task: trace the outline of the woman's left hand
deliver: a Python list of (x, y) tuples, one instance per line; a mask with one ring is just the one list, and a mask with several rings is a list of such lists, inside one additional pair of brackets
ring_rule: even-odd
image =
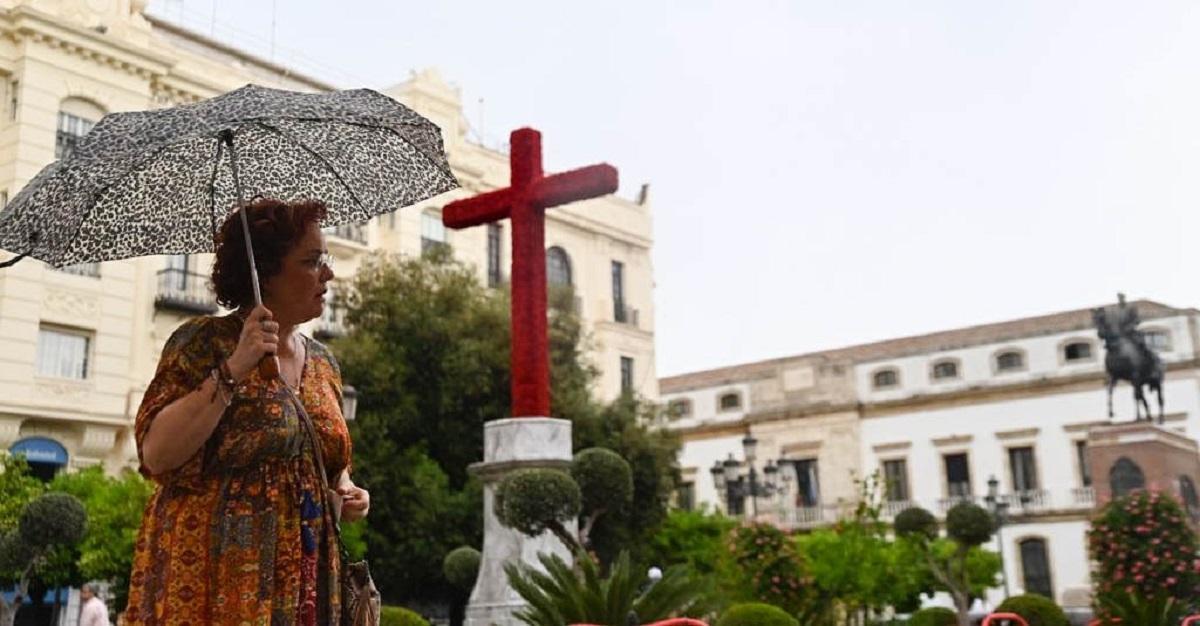
[(342, 506), (341, 517), (342, 521), (353, 522), (363, 519), (368, 513), (370, 505), (370, 496), (368, 491), (348, 482), (337, 488), (337, 493), (342, 496)]

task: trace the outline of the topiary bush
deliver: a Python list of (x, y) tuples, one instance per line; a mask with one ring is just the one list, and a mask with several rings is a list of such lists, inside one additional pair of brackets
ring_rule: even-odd
[(958, 626), (958, 621), (957, 615), (953, 610), (943, 607), (931, 607), (917, 610), (911, 617), (907, 626)]
[(947, 512), (946, 519), (947, 536), (966, 546), (980, 546), (989, 540), (994, 532), (995, 522), (991, 513), (982, 507), (971, 502), (960, 502), (954, 506)]
[(413, 611), (404, 607), (390, 606), (381, 606), (380, 622), (380, 626), (430, 626), (429, 622)]
[(799, 626), (799, 621), (783, 610), (775, 606), (763, 603), (745, 603), (734, 605), (724, 612), (714, 626)]
[(530, 536), (535, 536), (550, 528), (553, 523), (561, 523), (575, 518), (580, 512), (581, 498), (579, 485), (564, 471), (548, 469), (526, 469), (513, 472), (503, 479), (497, 489), (495, 504), (496, 515), (501, 523)]
[(1025, 619), (1030, 626), (1070, 626), (1070, 623), (1063, 610), (1054, 602), (1048, 598), (1037, 594), (1025, 594), (1007, 598), (996, 608), (995, 612), (1006, 612), (1015, 613)]
[(631, 501), (633, 493), (632, 471), (629, 463), (619, 455), (611, 450), (603, 448), (588, 448), (575, 454), (570, 470), (571, 476), (580, 488), (582, 510), (586, 513), (622, 507)]
[(481, 562), (481, 552), (469, 546), (462, 546), (448, 553), (443, 561), (443, 573), (447, 581), (456, 588), (468, 591), (472, 589), (477, 578)]
[(83, 538), (87, 525), (87, 514), (83, 504), (79, 499), (69, 494), (52, 492), (44, 494), (28, 503), (22, 511), (19, 522), (18, 531), (20, 539), (29, 546), (50, 546), (76, 543)]
[(1200, 563), (1197, 536), (1188, 524), (1180, 505), (1171, 497), (1157, 492), (1139, 491), (1123, 498), (1117, 498), (1108, 503), (1094, 520), (1088, 534), (1089, 549), (1096, 566), (1093, 576), (1098, 607), (1105, 615), (1106, 598), (1118, 593), (1148, 598), (1164, 594), (1181, 600), (1195, 610), (1200, 593)]
[(925, 509), (918, 507), (912, 507), (902, 511), (895, 516), (894, 523), (895, 533), (900, 536), (911, 536), (931, 540), (938, 536), (938, 522), (932, 513)]

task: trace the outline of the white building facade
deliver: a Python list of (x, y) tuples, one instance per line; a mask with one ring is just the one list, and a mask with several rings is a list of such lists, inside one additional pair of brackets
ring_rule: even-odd
[[(1002, 547), (1008, 593), (1044, 593), (1066, 607), (1087, 607), (1090, 585), (1086, 533), (1094, 505), (1093, 478), (1086, 458), (1086, 439), (1091, 428), (1108, 423), (1103, 346), (1093, 329), (1090, 308), (853, 347), (795, 359), (823, 357), (844, 362), (853, 373), (854, 402), (813, 407), (792, 406), (786, 411), (751, 410), (725, 426), (725, 438), (706, 437), (707, 430), (682, 418), (669, 423), (685, 438), (680, 464), (693, 470), (695, 500), (717, 504), (715, 482), (703, 464), (741, 452), (740, 438), (747, 432), (759, 440), (759, 468), (765, 458), (795, 460), (796, 442), (812, 442), (802, 457), (816, 459), (823, 489), (815, 503), (797, 492), (795, 481), (784, 499), (767, 505), (783, 507), (776, 520), (787, 527), (811, 528), (833, 521), (857, 495), (843, 487), (829, 489), (828, 472), (867, 476), (877, 471), (884, 480), (885, 512), (890, 516), (910, 506), (922, 506), (941, 518), (952, 504), (965, 499), (987, 506), (990, 489), (1007, 508), (1006, 521), (990, 548)], [(1141, 301), (1136, 303), (1148, 341), (1165, 363), (1165, 425), (1195, 439), (1200, 436), (1200, 311)], [(855, 441), (857, 462), (824, 458), (811, 452), (831, 445), (829, 423), (839, 411), (852, 413), (854, 425), (841, 433)], [(717, 378), (711, 371), (662, 380), (663, 401), (678, 405), (720, 392), (724, 385), (688, 387), (680, 382)], [(1114, 392), (1115, 421), (1128, 421), (1134, 418), (1133, 393), (1124, 382)], [(788, 359), (728, 369), (726, 374), (761, 381)], [(1004, 592), (997, 588), (988, 600), (996, 603)]]

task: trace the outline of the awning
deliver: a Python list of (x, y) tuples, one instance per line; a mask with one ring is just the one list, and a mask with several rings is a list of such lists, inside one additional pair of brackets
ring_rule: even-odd
[(24, 456), (28, 462), (58, 465), (66, 465), (68, 460), (67, 452), (64, 446), (55, 440), (43, 437), (33, 437), (17, 441), (9, 450), (14, 454), (19, 454)]

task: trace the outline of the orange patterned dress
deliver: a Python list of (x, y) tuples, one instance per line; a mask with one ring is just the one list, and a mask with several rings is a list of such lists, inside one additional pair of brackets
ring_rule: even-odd
[[(164, 625), (334, 625), (339, 615), (338, 548), (335, 531), (302, 423), (280, 379), (266, 380), (256, 370), (244, 383), (205, 445), (178, 469), (151, 476), (158, 485), (145, 510), (135, 549), (126, 623)], [(220, 317), (200, 317), (183, 324), (169, 339), (137, 415), (135, 433), (140, 456), (144, 438), (161, 409), (199, 387), (220, 359), (233, 353), (243, 321), (235, 315)], [(306, 354), (299, 395), (318, 432), (331, 485), (349, 464), (351, 443), (341, 412), (341, 376), (335, 360), (321, 343), (305, 338)]]

